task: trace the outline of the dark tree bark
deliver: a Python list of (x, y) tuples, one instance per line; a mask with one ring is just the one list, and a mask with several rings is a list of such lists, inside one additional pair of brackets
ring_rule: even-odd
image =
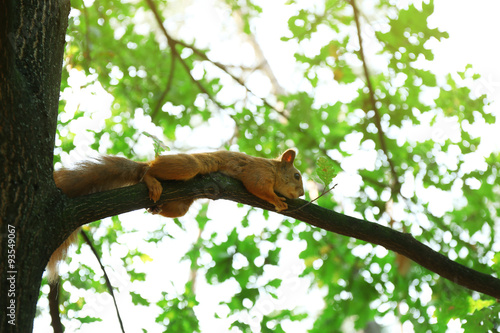
[(59, 310), (59, 305), (60, 283), (60, 279), (58, 279), (57, 284), (50, 284), (50, 290), (48, 295), (49, 303), (49, 310), (51, 318), (51, 324), (53, 333), (63, 333), (64, 331), (61, 321)]
[(53, 153), (59, 98), (63, 52), (70, 4), (68, 0), (27, 1), (9, 0), (2, 2), (0, 14), (0, 181), (0, 226), (2, 236), (0, 240), (1, 259), (0, 264), (0, 306), (2, 314), (0, 332), (31, 332), (42, 275), (46, 263), (55, 246), (53, 238), (57, 223), (51, 226), (46, 222), (59, 220), (57, 205), (62, 194), (55, 187), (52, 177)]

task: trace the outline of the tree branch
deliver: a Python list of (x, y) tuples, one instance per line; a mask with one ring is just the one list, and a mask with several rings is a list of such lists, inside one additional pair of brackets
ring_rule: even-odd
[(163, 101), (170, 91), (172, 86), (173, 78), (175, 70), (176, 59), (178, 59), (172, 55), (171, 59), (170, 70), (169, 75), (167, 80), (167, 84), (164, 90), (161, 95), (158, 99), (158, 101), (154, 109), (151, 114), (151, 119), (155, 120), (157, 115), (163, 104)]
[(374, 116), (375, 120), (374, 123), (377, 129), (377, 132), (382, 150), (386, 156), (389, 164), (392, 180), (392, 187), (391, 185), (392, 194), (399, 194), (401, 186), (399, 182), (397, 173), (387, 147), (385, 135), (383, 129), (382, 129), (380, 112), (376, 104), (376, 100), (374, 90), (371, 82), (370, 75), (364, 54), (363, 41), (361, 31), (361, 26), (359, 18), (359, 11), (354, 0), (350, 0), (353, 9), (354, 19), (356, 24), (358, 41), (359, 43), (359, 54), (363, 66), (363, 70), (366, 81), (367, 87), (369, 91), (369, 95), (371, 106), (374, 112)]
[[(299, 209), (307, 201), (299, 199), (287, 200), (290, 209), (280, 213), (319, 228), (379, 245), (405, 256), (431, 271), (457, 284), (493, 297), (500, 298), (500, 280), (490, 275), (479, 272), (453, 261), (416, 240), (413, 236), (407, 233), (402, 233), (387, 227), (371, 222), (352, 217), (314, 205), (309, 205)], [(153, 203), (148, 197), (148, 191), (144, 183), (132, 186), (80, 197), (72, 199), (68, 199), (67, 214), (68, 221), (72, 221), (75, 227), (103, 218), (138, 209), (151, 207), (165, 202), (191, 198), (225, 199), (273, 211), (275, 206), (254, 196), (247, 191), (240, 182), (219, 173), (215, 173), (196, 177), (188, 181), (168, 181), (162, 182), (164, 189), (161, 198), (157, 203)]]
[(171, 37), (166, 30), (162, 22), (163, 21), (153, 1), (151, 0), (146, 0), (155, 17), (156, 20), (160, 28), (167, 39), (168, 44), (171, 50), (173, 59), (172, 58), (172, 62), (175, 58), (179, 59), (179, 60), (186, 71), (188, 75), (201, 92), (207, 95), (220, 109), (225, 109), (208, 91), (201, 83), (192, 76), (191, 70), (185, 60), (180, 55), (176, 48), (176, 45), (181, 43)]
[(283, 111), (278, 109), (264, 98), (260, 97), (256, 94), (239, 78), (230, 72), (227, 66), (212, 60), (206, 55), (206, 53), (191, 45), (182, 41), (174, 39), (167, 31), (163, 24), (163, 21), (153, 1), (154, 0), (145, 0), (152, 11), (159, 26), (166, 38), (174, 56), (177, 56), (186, 69), (194, 82), (202, 92), (208, 95), (210, 99), (222, 109), (223, 108), (207, 91), (201, 84), (201, 83), (194, 79), (191, 75), (189, 67), (186, 68), (185, 60), (181, 58), (178, 52), (175, 48), (176, 45), (181, 45), (182, 47), (191, 49), (193, 53), (203, 60), (209, 62), (223, 71), (244, 88), (247, 92), (260, 99), (264, 105), (272, 109), (283, 116), (285, 116)]
[(58, 277), (57, 283), (53, 284), (49, 284), (50, 289), (49, 290), (48, 298), (49, 304), (49, 311), (51, 318), (51, 325), (53, 329), (53, 333), (62, 333), (64, 332), (62, 324), (60, 319), (59, 304), (60, 281), (60, 277)]
[(81, 228), (80, 233), (96, 258), (99, 264), (106, 282), (106, 285), (111, 296), (113, 300), (114, 305), (117, 316), (118, 321), (122, 332), (125, 333), (125, 332), (122, 319), (117, 305), (116, 298), (114, 294), (113, 286), (112, 285), (108, 275), (101, 261), (101, 259), (92, 241), (88, 236), (86, 232), (84, 232)]

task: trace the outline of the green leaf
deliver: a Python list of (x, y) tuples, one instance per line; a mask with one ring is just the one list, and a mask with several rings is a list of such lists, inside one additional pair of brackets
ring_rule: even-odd
[(146, 299), (141, 296), (141, 295), (134, 292), (130, 292), (130, 294), (132, 298), (132, 302), (134, 305), (138, 305), (149, 306), (150, 304), (150, 302)]
[(325, 187), (329, 187), (329, 185), (332, 181), (336, 174), (336, 170), (337, 166), (335, 162), (329, 158), (322, 156), (317, 159), (317, 167), (315, 171), (317, 176), (321, 182)]

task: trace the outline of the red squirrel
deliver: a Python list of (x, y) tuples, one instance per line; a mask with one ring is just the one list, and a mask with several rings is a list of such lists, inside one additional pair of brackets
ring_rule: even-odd
[[(288, 208), (284, 197), (292, 199), (301, 197), (304, 193), (301, 175), (293, 164), (296, 154), (295, 150), (289, 149), (276, 159), (268, 159), (250, 156), (240, 152), (220, 151), (207, 153), (164, 155), (160, 156), (149, 162), (136, 162), (122, 157), (112, 156), (103, 156), (94, 161), (86, 161), (81, 163), (74, 169), (61, 169), (54, 172), (54, 179), (57, 187), (70, 198), (135, 184), (143, 181), (148, 187), (150, 199), (156, 202), (160, 198), (162, 191), (160, 180), (188, 180), (196, 176), (218, 171), (233, 178), (240, 180), (250, 193), (274, 205), (278, 212)], [(168, 217), (179, 217), (186, 214), (194, 199), (187, 199), (164, 203), (150, 211)], [(77, 229), (52, 255), (47, 266), (50, 283), (56, 282), (58, 262), (64, 258), (70, 245), (76, 241)], [(275, 192), (284, 196), (279, 196)]]

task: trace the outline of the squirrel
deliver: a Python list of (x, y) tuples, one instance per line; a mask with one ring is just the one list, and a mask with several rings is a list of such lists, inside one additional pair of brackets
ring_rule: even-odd
[[(302, 178), (299, 172), (293, 165), (296, 155), (295, 149), (288, 149), (279, 158), (271, 159), (250, 156), (240, 152), (220, 151), (206, 153), (161, 155), (149, 162), (136, 162), (119, 156), (101, 156), (95, 160), (82, 162), (73, 169), (63, 168), (53, 173), (56, 186), (61, 189), (64, 194), (72, 198), (87, 194), (95, 193), (144, 182), (148, 188), (150, 200), (157, 202), (160, 198), (162, 191), (160, 180), (189, 180), (196, 176), (215, 172), (219, 172), (241, 181), (247, 190), (254, 195), (274, 205), (277, 212), (288, 209), (285, 197), (291, 199), (298, 198), (304, 194)], [(162, 204), (149, 210), (150, 212), (171, 218), (180, 217), (186, 214), (195, 199), (183, 199)], [(68, 248), (77, 240), (78, 229), (52, 254), (47, 266), (49, 282), (54, 283), (58, 277), (57, 266), (60, 261), (65, 258)]]

